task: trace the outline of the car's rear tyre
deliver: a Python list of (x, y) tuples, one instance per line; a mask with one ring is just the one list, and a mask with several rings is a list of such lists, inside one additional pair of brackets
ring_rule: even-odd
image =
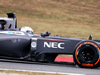
[(79, 43), (75, 48), (74, 55), (73, 53), (74, 62), (80, 67), (87, 67), (91, 68), (98, 67), (98, 64), (100, 60), (100, 51), (99, 46), (96, 42), (92, 41), (83, 41)]

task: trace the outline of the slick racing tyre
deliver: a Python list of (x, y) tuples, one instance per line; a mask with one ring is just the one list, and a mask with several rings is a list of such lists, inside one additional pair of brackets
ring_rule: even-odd
[(100, 49), (98, 48), (100, 48), (98, 43), (93, 41), (88, 41), (90, 40), (87, 41), (83, 41), (78, 44), (75, 48), (75, 50), (73, 56), (75, 64), (76, 64), (80, 67), (86, 67), (91, 68), (98, 67), (98, 64), (100, 60)]

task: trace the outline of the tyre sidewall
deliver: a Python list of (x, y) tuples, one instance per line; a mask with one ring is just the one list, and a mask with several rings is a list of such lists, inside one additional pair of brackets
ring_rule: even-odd
[[(98, 61), (99, 60), (99, 47), (98, 44), (93, 41), (83, 41), (77, 44), (74, 51), (73, 58), (74, 58), (74, 61), (79, 67), (97, 67)], [(91, 46), (92, 48), (94, 48), (95, 56), (91, 62), (87, 62), (82, 59), (82, 57), (81, 57), (82, 48), (84, 48), (87, 45)], [(77, 54), (77, 57), (76, 57), (76, 54)], [(84, 66), (82, 65), (85, 64)], [(93, 65), (93, 66), (90, 66)], [(88, 42), (88, 43), (87, 42)], [(86, 44), (85, 43), (86, 43)], [(96, 46), (97, 46), (97, 47)], [(76, 53), (77, 52), (77, 53)], [(89, 65), (90, 64), (90, 65)]]

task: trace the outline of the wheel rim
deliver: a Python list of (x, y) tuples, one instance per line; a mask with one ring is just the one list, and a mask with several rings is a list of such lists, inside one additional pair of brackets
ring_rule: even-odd
[(93, 48), (89, 47), (85, 48), (81, 51), (81, 57), (83, 61), (88, 62), (92, 62), (93, 61), (95, 56), (95, 52)]

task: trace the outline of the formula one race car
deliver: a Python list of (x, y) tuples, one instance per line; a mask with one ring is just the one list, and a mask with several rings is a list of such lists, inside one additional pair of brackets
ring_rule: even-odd
[(100, 63), (100, 40), (92, 40), (92, 36), (89, 37), (89, 40), (84, 39), (68, 38), (57, 36), (50, 36), (50, 34), (49, 32), (41, 33), (41, 35), (38, 35), (34, 34), (33, 30), (29, 27), (27, 27), (17, 28), (17, 22), (16, 17), (14, 13), (7, 13), (8, 17), (0, 17), (0, 58), (8, 58), (26, 60), (36, 61), (47, 62), (54, 62), (54, 61), (58, 54), (72, 54), (74, 59), (74, 62), (80, 67), (99, 67)]

